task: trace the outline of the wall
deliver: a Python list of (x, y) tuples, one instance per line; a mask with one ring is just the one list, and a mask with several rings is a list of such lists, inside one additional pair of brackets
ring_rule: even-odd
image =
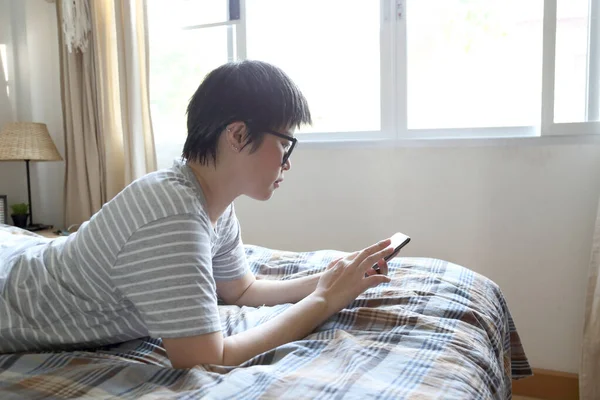
[[(1, 110), (0, 115), (0, 126), (12, 121), (29, 121), (46, 123), (50, 133), (60, 153), (64, 156), (64, 145), (60, 91), (60, 81), (58, 43), (58, 32), (55, 5), (41, 0), (0, 0), (0, 42), (8, 45), (10, 92), (9, 100), (11, 107), (11, 111)], [(34, 222), (51, 224), (62, 228), (63, 216), (64, 162), (32, 162), (30, 167), (32, 201)], [(24, 162), (0, 162), (0, 193), (8, 196), (9, 204), (27, 201), (26, 171)]]
[[(578, 367), (584, 296), (593, 227), (600, 188), (600, 146), (593, 143), (558, 144), (554, 141), (526, 141), (517, 140), (498, 145), (440, 145), (390, 148), (301, 144), (294, 154), (292, 169), (271, 201), (263, 203), (241, 198), (236, 204), (246, 242), (293, 250), (332, 248), (351, 250), (360, 248), (399, 229), (414, 239), (403, 251), (403, 255), (441, 258), (472, 268), (496, 281), (504, 292), (532, 364), (536, 367), (576, 372)], [(56, 22), (53, 5), (40, 0), (0, 0), (0, 39), (15, 43), (16, 70), (16, 115), (7, 118), (39, 119), (47, 123), (60, 152), (64, 154), (61, 116)], [(62, 220), (62, 196), (64, 163), (35, 163), (32, 172), (36, 220), (57, 224)], [(26, 200), (24, 163), (0, 163), (0, 191), (15, 201)]]

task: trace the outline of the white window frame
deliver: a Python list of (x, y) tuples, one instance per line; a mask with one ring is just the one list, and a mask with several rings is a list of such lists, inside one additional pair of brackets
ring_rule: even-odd
[(498, 138), (521, 137), (534, 137), (539, 135), (538, 130), (533, 126), (489, 127), (459, 128), (413, 129), (408, 128), (408, 81), (407, 68), (408, 64), (407, 45), (407, 18), (410, 18), (407, 14), (406, 0), (394, 0), (393, 5), (396, 18), (396, 48), (397, 54), (396, 58), (397, 70), (396, 68), (398, 82), (396, 87), (397, 99), (398, 97), (396, 113), (397, 117), (396, 134), (397, 139), (444, 139), (467, 138)]
[[(381, 127), (380, 131), (344, 132), (325, 132), (303, 133), (301, 137), (302, 142), (362, 142), (395, 141), (421, 139), (444, 139), (467, 138), (483, 139), (496, 138), (536, 138), (548, 136), (595, 135), (600, 134), (600, 121), (569, 123), (554, 123), (554, 93), (556, 50), (557, 0), (544, 0), (543, 29), (542, 86), (542, 102), (539, 126), (527, 126), (421, 129), (408, 129), (407, 100), (407, 27), (406, 2), (412, 0), (380, 0), (380, 27)], [(590, 0), (590, 19), (588, 37), (588, 72), (587, 115), (592, 119), (598, 119), (597, 111), (600, 100), (600, 0)], [(242, 60), (247, 58), (246, 45), (246, 0), (240, 0), (240, 19), (208, 24), (189, 26), (183, 29), (200, 29), (221, 26), (229, 26), (228, 60)], [(233, 39), (233, 25), (236, 35), (235, 46)]]
[(590, 5), (590, 19), (588, 39), (589, 46), (588, 51), (588, 91), (587, 95), (588, 103), (588, 120), (593, 121), (600, 121), (600, 33), (600, 0), (591, 0)]
[[(380, 33), (381, 57), (380, 61), (381, 79), (380, 99), (381, 107), (381, 129), (377, 131), (331, 132), (325, 132), (303, 133), (301, 137), (302, 142), (327, 142), (376, 140), (390, 140), (395, 138), (396, 125), (394, 112), (395, 108), (394, 104), (395, 98), (394, 94), (395, 80), (394, 42), (395, 22), (393, 16), (393, 0), (375, 0), (381, 2), (380, 23), (381, 28)], [(225, 26), (229, 27), (228, 44), (228, 61), (247, 59), (246, 24), (246, 0), (240, 0), (240, 19), (214, 23), (186, 26), (182, 29), (189, 30), (210, 28), (220, 26)], [(233, 37), (233, 29), (234, 25), (236, 38), (234, 46)]]
[(394, 0), (373, 0), (380, 2), (380, 103), (381, 107), (380, 118), (380, 130), (374, 131), (332, 132), (322, 132), (302, 133), (300, 140), (303, 144), (313, 142), (319, 143), (328, 142), (358, 142), (371, 141), (375, 142), (384, 141), (393, 141), (396, 137), (396, 129), (398, 117), (395, 112), (397, 99), (394, 91), (397, 86), (396, 77), (397, 64), (395, 59), (397, 50), (395, 46), (396, 25), (394, 13), (395, 7)]
[[(595, 121), (564, 123), (554, 123), (555, 76), (557, 8), (557, 0), (544, 0), (544, 16), (542, 90), (542, 102), (541, 135), (546, 136), (588, 135), (600, 133), (600, 121)], [(590, 110), (598, 108), (597, 104), (600, 94), (600, 88), (597, 82), (600, 71), (599, 59), (600, 53), (600, 0), (590, 0), (588, 43), (588, 52), (587, 79), (588, 84), (586, 117), (596, 119), (598, 115), (590, 115)]]

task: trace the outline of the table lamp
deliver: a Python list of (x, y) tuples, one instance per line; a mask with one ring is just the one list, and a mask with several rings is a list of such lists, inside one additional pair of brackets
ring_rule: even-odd
[(0, 161), (26, 161), (29, 214), (29, 223), (26, 228), (31, 231), (36, 231), (46, 229), (50, 227), (46, 225), (33, 223), (33, 219), (30, 184), (30, 176), (29, 161), (61, 161), (63, 160), (49, 134), (46, 124), (41, 123), (21, 122), (13, 122), (5, 125), (0, 133)]

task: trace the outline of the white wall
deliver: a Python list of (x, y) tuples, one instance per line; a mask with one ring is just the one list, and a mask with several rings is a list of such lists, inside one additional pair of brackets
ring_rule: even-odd
[[(9, 100), (13, 109), (8, 112), (0, 112), (0, 126), (12, 121), (46, 122), (50, 133), (60, 153), (64, 156), (64, 143), (60, 89), (60, 78), (58, 44), (58, 32), (55, 5), (41, 0), (0, 0), (0, 43), (7, 43), (8, 49), (11, 92)], [(34, 222), (51, 224), (62, 228), (63, 218), (64, 162), (31, 162), (31, 191)], [(24, 162), (0, 162), (0, 194), (7, 194), (9, 204), (27, 202), (26, 170)]]
[(333, 248), (351, 251), (361, 248), (399, 230), (411, 236), (413, 241), (402, 251), (402, 255), (440, 258), (468, 267), (495, 280), (503, 290), (531, 362), (535, 367), (578, 372), (585, 286), (600, 187), (600, 146), (588, 144), (576, 145), (530, 145), (517, 141), (515, 145), (475, 147), (454, 146), (448, 147), (371, 148), (367, 149), (309, 145), (294, 152), (292, 169), (281, 187), (269, 202), (262, 203), (244, 198), (235, 202), (245, 242), (283, 249), (302, 250)]
[[(301, 145), (293, 156), (293, 166), (284, 183), (270, 202), (262, 203), (242, 198), (236, 204), (246, 242), (293, 250), (335, 248), (349, 251), (360, 248), (399, 229), (414, 238), (402, 255), (442, 258), (471, 268), (495, 280), (504, 292), (532, 364), (536, 367), (576, 372), (578, 367), (584, 296), (593, 227), (600, 188), (600, 146), (593, 144), (528, 144), (524, 141), (513, 141), (511, 145), (489, 146), (437, 146), (394, 148), (390, 149)], [(16, 43), (16, 98), (18, 118), (46, 121), (60, 153), (64, 155), (61, 118), (57, 34), (54, 5), (38, 0), (0, 0), (0, 39)], [(62, 199), (64, 164), (60, 163), (37, 163), (32, 170), (34, 211), (37, 221), (58, 224), (63, 220)], [(0, 163), (0, 193), (8, 194), (11, 202), (26, 201), (25, 172), (23, 163)]]

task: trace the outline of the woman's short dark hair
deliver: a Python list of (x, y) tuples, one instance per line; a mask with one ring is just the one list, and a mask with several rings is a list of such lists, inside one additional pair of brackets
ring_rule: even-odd
[(278, 130), (288, 126), (298, 128), (303, 124), (311, 124), (312, 120), (306, 99), (294, 83), (281, 69), (265, 62), (250, 60), (227, 63), (215, 69), (207, 75), (192, 97), (187, 108), (187, 137), (182, 153), (183, 159), (208, 164), (211, 158), (216, 165), (218, 141), (221, 133), (229, 123), (240, 121), (246, 123), (248, 135), (245, 145), (254, 144), (250, 151), (255, 151), (261, 145), (265, 130)]

